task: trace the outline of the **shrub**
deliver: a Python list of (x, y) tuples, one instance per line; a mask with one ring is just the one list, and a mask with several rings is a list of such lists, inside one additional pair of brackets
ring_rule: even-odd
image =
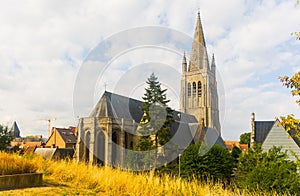
[(268, 152), (263, 152), (260, 146), (255, 146), (251, 149), (249, 149), (248, 153), (244, 153), (239, 159), (238, 168), (236, 175), (236, 183), (239, 188), (246, 189), (250, 191), (276, 191), (277, 193), (281, 193), (288, 192), (293, 194), (300, 193), (300, 177), (297, 173), (297, 166), (294, 162), (287, 160), (287, 152), (281, 152), (281, 148), (275, 147), (271, 148)]
[(181, 159), (181, 163), (182, 177), (186, 177), (190, 178), (194, 176), (197, 178), (211, 179), (215, 180), (221, 180), (225, 181), (230, 179), (234, 163), (233, 164), (233, 159), (231, 155), (227, 149), (219, 145), (214, 145), (207, 153), (202, 156), (199, 154), (199, 150), (202, 143), (197, 144), (193, 144), (188, 147), (184, 152)]

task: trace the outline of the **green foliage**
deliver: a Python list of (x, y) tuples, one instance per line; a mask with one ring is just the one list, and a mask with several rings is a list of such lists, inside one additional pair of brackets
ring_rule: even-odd
[(143, 151), (149, 150), (155, 147), (156, 149), (159, 145), (161, 146), (165, 144), (169, 141), (170, 137), (170, 128), (172, 121), (173, 123), (172, 109), (167, 106), (168, 101), (166, 97), (166, 89), (162, 90), (159, 82), (157, 77), (152, 73), (150, 77), (147, 80), (148, 88), (145, 89), (145, 93), (143, 98), (144, 102), (143, 107), (144, 114), (139, 125), (138, 130), (141, 136), (136, 145), (134, 150)]
[[(170, 131), (169, 133), (170, 126), (173, 121), (172, 110), (166, 104), (171, 100), (167, 100), (166, 93), (167, 89), (161, 89), (161, 85), (156, 77), (153, 72), (148, 79), (146, 83), (148, 84), (148, 88), (145, 89), (145, 93), (143, 98), (144, 102), (143, 107), (144, 115), (141, 121), (140, 126), (141, 126), (140, 133), (144, 135), (151, 135), (155, 134), (155, 140), (154, 144), (157, 148), (158, 145), (163, 145), (169, 141), (170, 137)], [(147, 139), (152, 139), (150, 138), (144, 138)]]
[(294, 194), (300, 192), (300, 177), (297, 173), (297, 166), (294, 162), (287, 160), (287, 156), (286, 152), (282, 152), (281, 148), (275, 147), (271, 148), (268, 152), (263, 152), (261, 147), (259, 145), (255, 145), (253, 148), (249, 149), (248, 153), (244, 153), (239, 159), (238, 168), (236, 175), (236, 183), (239, 188), (246, 189), (250, 191), (262, 191), (267, 192), (276, 191), (277, 193), (281, 193), (288, 192)]
[(238, 163), (238, 158), (241, 156), (242, 152), (242, 151), (239, 147), (235, 146), (234, 146), (231, 152), (231, 154), (236, 164)]
[(201, 142), (196, 144), (191, 144), (184, 152), (181, 158), (181, 165), (182, 177), (188, 177), (186, 178), (195, 177), (201, 179), (211, 179), (216, 181), (219, 180), (226, 180), (230, 179), (234, 163), (233, 164), (233, 159), (231, 155), (227, 149), (223, 147), (218, 145), (214, 145), (207, 153), (202, 156), (199, 155), (199, 149), (200, 151)]
[(247, 132), (249, 133), (244, 133), (240, 135), (240, 144), (248, 144), (248, 147), (250, 147), (250, 142), (251, 132)]
[(0, 125), (0, 150), (6, 150), (7, 146), (9, 146), (11, 141), (12, 141), (13, 137), (11, 131), (7, 128), (9, 127)]

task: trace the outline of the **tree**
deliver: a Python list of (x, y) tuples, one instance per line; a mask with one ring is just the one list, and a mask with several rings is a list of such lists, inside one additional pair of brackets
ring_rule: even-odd
[[(138, 127), (138, 131), (141, 136), (137, 142), (136, 147), (135, 145), (135, 150), (140, 151), (144, 151), (156, 149), (160, 146), (162, 146), (168, 142), (170, 138), (170, 128), (171, 124), (174, 120), (173, 119), (173, 110), (166, 104), (171, 100), (167, 100), (166, 93), (167, 89), (162, 89), (157, 77), (153, 72), (147, 80), (148, 87), (144, 90), (146, 91), (143, 97), (144, 102), (143, 107), (144, 114)], [(151, 157), (146, 158), (144, 159), (151, 160)], [(155, 159), (157, 158), (157, 154), (155, 155)]]
[(0, 150), (6, 150), (7, 146), (9, 146), (11, 141), (12, 141), (13, 137), (11, 131), (7, 128), (9, 127), (0, 125)]
[(251, 132), (247, 133), (244, 133), (240, 135), (240, 144), (248, 144), (248, 147), (250, 147), (250, 142)]
[(234, 160), (235, 164), (235, 166), (236, 166), (238, 162), (238, 160), (242, 153), (242, 150), (238, 147), (234, 145), (233, 150), (232, 148), (231, 154)]
[(227, 149), (219, 145), (214, 145), (207, 153), (202, 156), (199, 153), (200, 148), (202, 143), (198, 143), (189, 145), (187, 149), (184, 152), (182, 156), (180, 161), (181, 165), (182, 177), (188, 178), (195, 177), (199, 179), (208, 179), (217, 181), (221, 180), (225, 181), (230, 179), (234, 163), (233, 159), (231, 155)]
[[(291, 89), (291, 94), (294, 96), (300, 96), (300, 71), (296, 73), (291, 77), (286, 76), (280, 77), (279, 78), (283, 85), (284, 86)], [(296, 132), (297, 133), (293, 136), (300, 138), (300, 128), (299, 123), (300, 125), (300, 119), (296, 119), (294, 115), (292, 114), (291, 114), (286, 117), (281, 116), (280, 118), (281, 120), (281, 124), (284, 128), (285, 126), (286, 131), (291, 131), (289, 130), (294, 129)], [(299, 106), (300, 104), (300, 99), (297, 99), (296, 101)]]
[(288, 156), (286, 152), (282, 152), (280, 147), (273, 147), (267, 152), (263, 152), (260, 145), (254, 145), (254, 147), (248, 150), (248, 153), (244, 153), (239, 159), (238, 168), (236, 174), (236, 183), (238, 187), (242, 189), (246, 189), (250, 191), (262, 191), (266, 192), (275, 191), (278, 193), (288, 192), (292, 194), (299, 193), (300, 189), (300, 177), (297, 173), (297, 163), (287, 160)]

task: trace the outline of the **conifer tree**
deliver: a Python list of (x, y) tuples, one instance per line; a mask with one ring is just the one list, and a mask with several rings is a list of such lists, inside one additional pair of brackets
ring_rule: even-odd
[(148, 86), (145, 90), (146, 91), (143, 97), (144, 102), (143, 107), (144, 114), (141, 120), (138, 132), (142, 135), (136, 145), (137, 150), (150, 150), (159, 146), (161, 146), (168, 142), (170, 138), (170, 128), (172, 121), (173, 123), (173, 118), (172, 114), (173, 110), (166, 104), (171, 100), (167, 100), (166, 93), (167, 89), (162, 89), (157, 77), (152, 73), (146, 82)]

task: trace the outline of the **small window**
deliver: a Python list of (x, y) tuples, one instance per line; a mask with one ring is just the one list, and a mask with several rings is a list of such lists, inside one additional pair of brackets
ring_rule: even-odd
[(198, 95), (199, 97), (202, 96), (202, 86), (200, 81), (198, 81)]
[(190, 98), (191, 94), (191, 85), (192, 84), (188, 83), (188, 95)]
[(196, 96), (196, 84), (197, 83), (193, 82), (193, 96)]

